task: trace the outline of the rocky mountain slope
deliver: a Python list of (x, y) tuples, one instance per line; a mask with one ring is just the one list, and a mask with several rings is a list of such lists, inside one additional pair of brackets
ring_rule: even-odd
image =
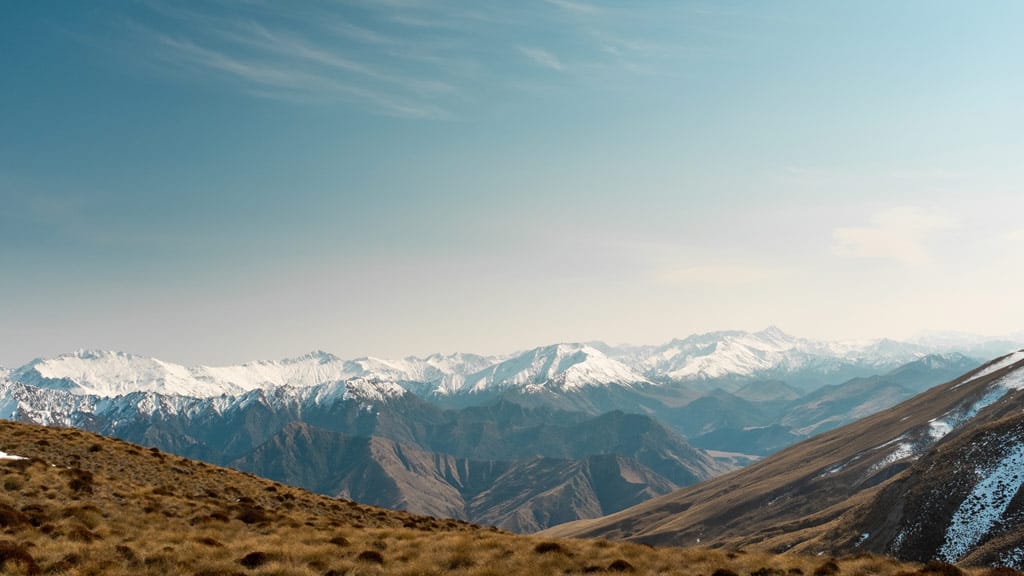
[[(561, 522), (604, 515), (695, 482), (728, 468), (677, 441), (673, 447), (668, 432), (644, 417), (612, 413), (566, 430), (548, 426), (545, 433), (565, 437), (525, 442), (516, 446), (516, 458), (479, 460), (435, 452), (380, 437), (355, 437), (293, 422), (255, 450), (230, 463), (233, 467), (290, 484), (363, 502), (444, 517), (465, 518), (519, 532), (533, 532)], [(617, 441), (590, 440), (591, 448), (570, 447), (572, 440), (587, 437), (588, 432), (579, 428), (589, 429), (591, 435), (619, 435)], [(632, 442), (645, 443), (648, 447), (622, 445)]]
[(905, 558), (1004, 564), (1020, 568), (1024, 543), (1022, 451), (1024, 444), (1024, 352), (1009, 355), (945, 384), (933, 388), (897, 406), (800, 443), (746, 468), (602, 518), (561, 525), (546, 532), (551, 535), (620, 538), (660, 544), (712, 544), (831, 554), (864, 550), (889, 552)]

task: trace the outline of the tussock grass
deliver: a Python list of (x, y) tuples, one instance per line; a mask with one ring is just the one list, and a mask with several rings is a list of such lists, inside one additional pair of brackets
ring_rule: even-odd
[[(521, 574), (655, 574), (689, 576), (896, 576), (926, 569), (875, 556), (836, 559), (690, 548), (654, 548), (641, 544), (592, 540), (566, 540), (512, 535), (496, 529), (378, 509), (313, 494), (262, 479), (80, 431), (0, 422), (0, 449), (30, 459), (0, 462), (0, 574), (130, 575), (196, 574), (206, 576), (349, 576), (394, 574), (402, 576), (509, 576)], [(951, 571), (932, 566), (930, 574), (953, 576)]]

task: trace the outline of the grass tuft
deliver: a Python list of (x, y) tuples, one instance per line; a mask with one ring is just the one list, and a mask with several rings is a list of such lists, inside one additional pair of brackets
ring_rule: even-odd
[(11, 541), (0, 541), (0, 571), (6, 571), (16, 565), (20, 565), (25, 572), (31, 575), (38, 574), (40, 569), (32, 555), (27, 550), (24, 545)]
[(356, 558), (358, 561), (379, 564), (384, 564), (384, 558), (382, 554), (375, 550), (365, 550), (360, 552)]

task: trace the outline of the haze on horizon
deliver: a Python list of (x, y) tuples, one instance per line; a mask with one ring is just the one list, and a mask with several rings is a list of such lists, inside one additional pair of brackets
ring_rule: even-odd
[(164, 0), (63, 3), (43, 0), (6, 5), (0, 27), (0, 366), (82, 348), (116, 349), (192, 364), (222, 364), (287, 357), (320, 348), (342, 356), (394, 357), (456, 351), (499, 353), (560, 341), (656, 343), (698, 332), (778, 326), (797, 336), (831, 339), (905, 337), (930, 328), (1001, 336), (1023, 330), (1024, 243), (1024, 75), (1023, 4), (1015, 2), (706, 2), (543, 0), (510, 3), (449, 0), (316, 1), (284, 7), (265, 1), (192, 3)]

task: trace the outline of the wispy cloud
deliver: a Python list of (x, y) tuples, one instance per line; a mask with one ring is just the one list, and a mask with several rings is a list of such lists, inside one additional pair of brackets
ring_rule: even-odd
[(600, 10), (596, 6), (582, 2), (571, 0), (546, 0), (547, 3), (556, 6), (561, 9), (576, 14), (595, 14)]
[(878, 213), (873, 216), (869, 225), (856, 227), (843, 227), (835, 229), (833, 233), (833, 252), (836, 256), (851, 258), (866, 258), (890, 260), (913, 266), (925, 265), (931, 262), (932, 256), (927, 247), (928, 240), (934, 235), (939, 232), (956, 228), (959, 223), (954, 219), (944, 215), (928, 212), (912, 207), (900, 207), (886, 210)]
[(382, 81), (412, 92), (422, 92), (449, 93), (457, 91), (454, 87), (441, 81), (425, 80), (407, 75), (400, 75), (384, 72), (371, 65), (349, 58), (335, 52), (316, 46), (297, 35), (273, 31), (257, 23), (247, 23), (241, 27), (247, 33), (241, 34), (235, 33), (228, 36), (239, 42), (304, 63), (323, 66), (364, 76), (370, 79)]
[[(539, 82), (556, 91), (573, 84), (591, 90), (622, 90), (619, 75), (653, 74), (671, 67), (680, 54), (670, 40), (637, 42), (629, 38), (651, 38), (651, 26), (663, 27), (664, 22), (584, 0), (545, 0), (547, 11), (515, 4), (465, 3), (449, 0), (357, 0), (342, 4), (308, 4), (296, 9), (265, 2), (190, 4), (169, 0), (145, 0), (140, 4), (152, 13), (129, 22), (140, 46), (120, 47), (119, 52), (157, 57), (148, 64), (157, 64), (180, 80), (211, 82), (233, 81), (251, 96), (308, 104), (348, 103), (378, 114), (422, 118), (458, 118), (467, 104), (477, 102), (487, 86), (530, 86)], [(544, 76), (525, 74), (515, 60), (527, 62), (540, 69), (564, 73)]]
[(371, 106), (380, 113), (405, 117), (442, 118), (447, 116), (445, 111), (437, 107), (406, 101), (357, 85), (348, 84), (328, 76), (272, 64), (256, 59), (247, 59), (199, 45), (191, 41), (161, 35), (158, 42), (165, 48), (164, 57), (180, 65), (198, 69), (227, 74), (245, 83), (250, 93), (257, 96), (296, 102), (320, 102), (339, 98)]
[(531, 47), (520, 47), (521, 53), (534, 63), (542, 67), (557, 71), (564, 71), (565, 67), (559, 58), (550, 52), (541, 48)]

